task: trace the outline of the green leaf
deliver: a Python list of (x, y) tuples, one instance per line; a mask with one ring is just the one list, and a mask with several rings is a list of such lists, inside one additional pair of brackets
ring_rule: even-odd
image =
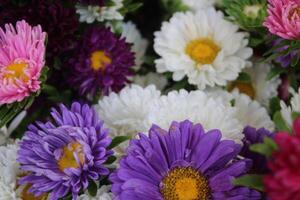
[(269, 106), (271, 115), (272, 117), (276, 112), (281, 110), (280, 101), (281, 100), (277, 97), (273, 97), (269, 102)]
[(275, 124), (276, 128), (278, 131), (282, 131), (291, 132), (290, 128), (289, 127), (283, 118), (280, 112), (281, 111), (278, 111), (274, 114), (273, 119), (273, 120)]
[(294, 112), (293, 111), (292, 116), (293, 121), (300, 117), (300, 113), (298, 112)]
[(93, 181), (91, 180), (89, 183), (88, 190), (89, 194), (94, 197), (95, 196), (97, 195), (97, 191), (98, 189), (97, 184)]
[(112, 156), (108, 157), (108, 158), (105, 163), (106, 164), (108, 165), (111, 164), (116, 161), (117, 158), (115, 156)]
[(285, 69), (280, 67), (275, 67), (271, 69), (271, 70), (267, 75), (266, 80), (268, 81), (274, 78), (279, 75), (283, 72), (285, 71)]
[(112, 149), (119, 145), (120, 144), (126, 141), (131, 139), (131, 137), (127, 136), (116, 136), (112, 141), (108, 148), (108, 149)]
[(257, 175), (254, 174), (250, 175), (245, 175), (234, 180), (233, 179), (233, 184), (237, 186), (243, 186), (247, 187), (260, 191), (264, 191), (263, 178), (263, 176), (261, 175)]
[(239, 74), (239, 78), (238, 76), (237, 81), (244, 83), (251, 83), (251, 76), (249, 74), (242, 72)]
[(250, 146), (250, 150), (257, 153), (261, 154), (268, 157), (272, 156), (273, 152), (277, 150), (278, 149), (277, 145), (271, 138), (267, 137), (264, 138), (264, 143), (260, 143), (256, 144)]

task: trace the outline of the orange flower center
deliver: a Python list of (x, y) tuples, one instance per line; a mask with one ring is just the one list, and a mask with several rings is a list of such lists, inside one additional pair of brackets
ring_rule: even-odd
[(288, 18), (290, 21), (293, 17), (295, 15), (299, 17), (300, 15), (300, 7), (296, 7), (296, 8), (291, 9), (288, 16)]
[(11, 79), (20, 79), (26, 82), (30, 79), (29, 78), (25, 73), (26, 68), (27, 70), (28, 64), (24, 62), (20, 62), (22, 63), (13, 63), (7, 66), (6, 69), (7, 73), (4, 74), (4, 78)]
[(228, 90), (231, 91), (236, 88), (239, 89), (240, 92), (245, 94), (249, 96), (250, 98), (254, 99), (256, 95), (256, 92), (254, 88), (251, 83), (246, 83), (238, 81), (235, 81), (233, 82), (229, 85)]
[(91, 67), (96, 71), (100, 70), (104, 70), (105, 69), (107, 65), (111, 64), (112, 62), (111, 58), (106, 54), (106, 52), (99, 50), (100, 51), (96, 51), (91, 54), (91, 59), (90, 57), (91, 63)]
[(85, 158), (82, 145), (76, 142), (73, 142), (64, 147), (63, 150), (61, 158), (58, 161), (58, 165), (60, 170), (63, 171), (68, 168), (76, 168), (80, 167), (80, 164), (82, 164), (85, 162)]
[(213, 63), (213, 62), (221, 49), (220, 48), (214, 41), (208, 38), (200, 38), (202, 39), (197, 39), (192, 41), (188, 43), (185, 50), (188, 55), (196, 62), (203, 65), (205, 64), (209, 64)]
[(21, 196), (22, 200), (46, 200), (48, 196), (48, 194), (44, 194), (40, 196), (37, 197), (30, 193), (28, 191), (30, 187), (30, 186), (31, 185), (27, 184), (22, 191)]
[(210, 190), (207, 179), (200, 173), (196, 170), (190, 167), (179, 167), (170, 171), (164, 178), (162, 182), (163, 185), (160, 191), (162, 195), (164, 200), (206, 200), (210, 199)]

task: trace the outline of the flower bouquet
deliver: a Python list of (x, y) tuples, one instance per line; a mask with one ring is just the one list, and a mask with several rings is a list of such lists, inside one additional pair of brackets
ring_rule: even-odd
[(0, 21), (0, 200), (214, 200), (300, 200), (300, 77), (300, 0), (1, 0), (0, 5), (1, 16)]

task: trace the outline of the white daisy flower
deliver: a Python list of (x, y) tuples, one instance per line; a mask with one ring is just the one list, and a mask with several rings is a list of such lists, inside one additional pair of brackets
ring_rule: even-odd
[(214, 6), (216, 4), (216, 0), (182, 0), (182, 3), (187, 6), (188, 6), (190, 10), (196, 11), (202, 9), (208, 8)]
[(96, 196), (93, 197), (88, 194), (88, 193), (80, 195), (78, 198), (80, 200), (112, 200), (113, 198), (113, 194), (110, 192), (111, 186), (105, 185), (103, 187), (102, 185), (100, 189), (98, 189)]
[(274, 78), (268, 81), (267, 76), (273, 66), (271, 64), (267, 63), (257, 63), (251, 68), (247, 68), (242, 71), (246, 73), (251, 77), (251, 83), (244, 83), (237, 81), (235, 81), (229, 84), (229, 88), (232, 89), (236, 88), (242, 93), (244, 93), (251, 97), (251, 98), (256, 100), (266, 107), (269, 107), (269, 102), (272, 98), (277, 96), (278, 94), (277, 90), (279, 85), (280, 85), (281, 81), (279, 77)]
[(114, 4), (111, 6), (101, 6), (83, 5), (77, 4), (76, 7), (76, 11), (80, 16), (79, 21), (81, 22), (92, 23), (95, 21), (102, 22), (106, 20), (123, 20), (123, 18), (124, 18), (120, 12), (120, 10), (123, 6), (123, 0), (112, 0), (110, 1)]
[(133, 81), (134, 83), (143, 87), (145, 87), (149, 85), (155, 85), (158, 90), (163, 90), (167, 84), (168, 81), (167, 80), (165, 76), (163, 75), (151, 72), (145, 75), (146, 76), (141, 76), (137, 75), (133, 77)]
[(271, 131), (273, 131), (275, 127), (273, 122), (270, 117), (267, 110), (258, 102), (255, 100), (253, 100), (248, 96), (244, 94), (239, 93), (239, 91), (235, 90), (230, 93), (224, 90), (217, 88), (212, 88), (214, 89), (207, 90), (207, 94), (212, 97), (215, 98), (220, 98), (225, 104), (227, 101), (227, 105), (231, 105), (237, 109), (236, 116), (236, 117), (244, 127), (246, 126), (250, 126), (256, 128), (261, 128), (263, 127)]
[(145, 122), (145, 128), (146, 130), (150, 128), (153, 123), (163, 128), (167, 129), (173, 121), (181, 121), (187, 119), (195, 123), (201, 123), (205, 130), (218, 129), (222, 132), (224, 139), (231, 139), (237, 142), (241, 143), (243, 136), (241, 133), (243, 127), (236, 117), (237, 110), (235, 108), (223, 103), (221, 99), (217, 99), (210, 97), (202, 91), (196, 91), (188, 92), (184, 90), (180, 90), (179, 92), (175, 91), (170, 92), (169, 94), (160, 98), (160, 101), (156, 102), (154, 107), (151, 109)]
[(130, 22), (122, 23), (122, 32), (121, 37), (126, 39), (126, 42), (133, 44), (131, 48), (132, 50), (135, 54), (135, 69), (139, 69), (140, 67), (144, 62), (144, 56), (146, 52), (148, 44), (148, 41), (142, 37), (141, 33), (140, 32), (137, 28), (136, 25), (129, 21)]
[(156, 61), (156, 68), (159, 73), (169, 72), (173, 72), (173, 77), (174, 81), (180, 81), (187, 75), (189, 84), (197, 85), (201, 90), (207, 86), (226, 85), (228, 81), (232, 81), (236, 79), (243, 68), (252, 64), (247, 59), (251, 57), (252, 53), (252, 49), (247, 47), (248, 41), (246, 33), (237, 32), (239, 27), (225, 20), (222, 13), (211, 8), (211, 9), (200, 10), (195, 13), (190, 12), (182, 13), (177, 13), (171, 18), (169, 22), (164, 22), (160, 31), (155, 33), (155, 39), (154, 50), (162, 57)]
[(17, 175), (20, 174), (18, 161), (16, 161), (17, 155), (18, 145), (16, 144), (11, 144), (13, 145), (1, 146), (0, 147), (0, 199), (3, 200), (21, 200), (20, 196), (16, 190), (17, 184)]
[(290, 90), (293, 95), (293, 96), (290, 101), (290, 106), (287, 106), (282, 100), (280, 103), (281, 107), (281, 111), (280, 111), (283, 118), (289, 127), (292, 127), (293, 124), (292, 113), (297, 112), (295, 113), (300, 113), (300, 90), (299, 88), (298, 93), (294, 92), (296, 91)]
[(26, 111), (22, 111), (22, 112), (18, 114), (10, 124), (9, 127), (3, 126), (5, 127), (0, 128), (0, 145), (4, 145), (4, 144), (12, 142), (9, 138), (9, 137), (13, 131), (14, 131), (24, 118), (26, 115)]
[[(160, 96), (160, 91), (156, 89), (154, 85), (151, 85), (145, 88), (137, 85), (132, 85), (124, 88), (119, 94), (115, 93), (110, 93), (110, 95), (103, 98), (96, 107), (98, 111), (100, 118), (104, 121), (106, 126), (110, 129), (110, 134), (113, 136), (111, 137), (123, 135), (134, 137), (136, 136), (138, 132), (142, 132), (145, 131), (143, 123), (151, 107), (153, 106), (154, 102), (158, 100)], [(126, 148), (126, 144), (121, 144), (116, 151), (117, 155), (123, 153), (125, 148)]]

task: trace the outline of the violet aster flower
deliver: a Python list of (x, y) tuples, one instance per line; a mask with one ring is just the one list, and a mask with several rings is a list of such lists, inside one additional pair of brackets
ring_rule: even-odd
[(256, 129), (252, 127), (248, 126), (246, 127), (245, 127), (243, 132), (245, 136), (242, 141), (243, 141), (243, 147), (240, 154), (241, 155), (246, 158), (250, 159), (253, 161), (253, 165), (251, 171), (254, 173), (258, 173), (262, 174), (267, 172), (268, 171), (267, 166), (267, 161), (265, 157), (257, 153), (253, 152), (250, 150), (250, 146), (257, 143), (263, 143), (265, 137), (269, 137), (271, 138), (273, 137), (273, 133), (264, 128)]
[(103, 164), (113, 152), (107, 149), (112, 140), (108, 136), (108, 130), (103, 128), (103, 122), (99, 120), (95, 111), (87, 105), (81, 105), (78, 103), (73, 103), (70, 110), (63, 105), (60, 106), (60, 111), (53, 109), (51, 113), (54, 123), (49, 121), (45, 123), (37, 122), (36, 125), (30, 125), (23, 140), (20, 144), (20, 149), (18, 153), (18, 160), (21, 165), (21, 169), (26, 172), (26, 175), (20, 179), (19, 184), (27, 184), (31, 186), (28, 192), (38, 196), (49, 193), (49, 199), (54, 200), (63, 197), (71, 191), (75, 200), (80, 190), (88, 187), (89, 180), (97, 180), (102, 175), (108, 175), (109, 171)]
[(118, 200), (158, 200), (209, 199), (219, 200), (230, 199), (238, 199), (249, 200), (260, 199), (260, 194), (253, 190), (243, 187), (235, 187), (230, 182), (236, 177), (245, 174), (251, 165), (251, 161), (247, 160), (231, 161), (237, 156), (241, 149), (241, 146), (232, 141), (228, 140), (220, 141), (222, 136), (220, 130), (211, 130), (206, 133), (200, 124), (193, 125), (190, 121), (186, 121), (179, 123), (173, 122), (168, 132), (154, 125), (149, 132), (149, 137), (140, 133), (140, 139), (135, 139), (131, 141), (127, 151), (127, 155), (120, 160), (120, 166), (110, 177), (112, 184), (112, 191)]
[(70, 65), (72, 72), (72, 76), (70, 77), (70, 81), (75, 88), (78, 88), (81, 95), (89, 94), (94, 95), (100, 91), (104, 94), (108, 94), (109, 91), (114, 91), (116, 92), (122, 89), (128, 81), (128, 76), (132, 75), (130, 68), (134, 66), (135, 57), (130, 48), (130, 44), (126, 43), (124, 39), (119, 38), (111, 32), (109, 28), (101, 27), (93, 27), (84, 34), (82, 41), (78, 45), (78, 51), (70, 61)]
[[(276, 62), (280, 64), (284, 67), (288, 67), (290, 65), (293, 58), (294, 57), (297, 55), (299, 50), (295, 49), (291, 51), (286, 55), (284, 55), (278, 56), (275, 60)], [(288, 49), (289, 47), (289, 45), (288, 45), (281, 47), (275, 50), (276, 53), (279, 53)], [(281, 44), (280, 43), (284, 40), (280, 38), (277, 39), (272, 42), (272, 46), (276, 46)]]

